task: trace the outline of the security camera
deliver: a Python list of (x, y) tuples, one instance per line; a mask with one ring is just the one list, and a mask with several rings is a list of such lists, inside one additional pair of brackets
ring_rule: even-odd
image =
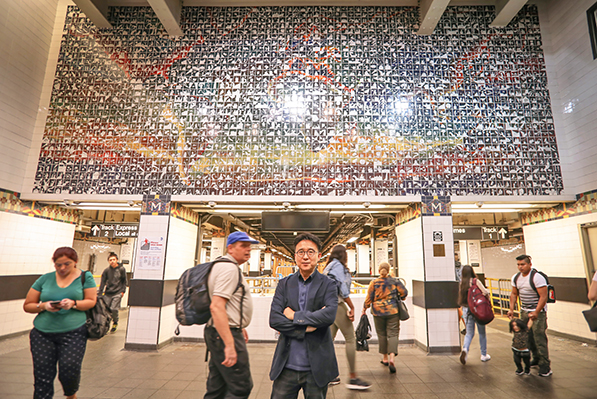
[(284, 209), (288, 209), (289, 208), (291, 204), (289, 202), (285, 202), (281, 205), (283, 205)]
[(479, 208), (481, 208), (483, 206), (484, 202), (480, 201), (478, 202), (476, 202), (475, 205)]
[(135, 206), (135, 201), (131, 200), (130, 200), (126, 202), (128, 203), (127, 204), (131, 207)]
[(208, 204), (209, 207), (211, 208), (215, 208), (216, 204), (217, 203), (213, 201), (209, 201)]
[(367, 210), (371, 205), (371, 203), (369, 202), (364, 202), (363, 205)]

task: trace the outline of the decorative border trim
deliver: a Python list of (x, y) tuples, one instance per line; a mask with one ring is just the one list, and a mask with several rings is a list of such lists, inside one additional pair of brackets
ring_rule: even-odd
[(199, 214), (182, 205), (177, 203), (172, 203), (171, 207), (170, 214), (173, 217), (195, 225), (199, 225)]
[(521, 215), (521, 224), (524, 226), (572, 217), (595, 213), (597, 213), (597, 190), (594, 190), (577, 195), (577, 200), (574, 204), (566, 203), (562, 203), (552, 208), (542, 209), (532, 213)]
[(421, 203), (413, 203), (396, 215), (396, 225), (401, 225), (413, 220), (422, 216), (421, 211)]
[(20, 199), (20, 193), (2, 189), (0, 187), (0, 212), (6, 212), (26, 216), (61, 222), (71, 224), (77, 224), (79, 221), (79, 215), (77, 211), (67, 209), (52, 205), (42, 205), (35, 201), (25, 201)]

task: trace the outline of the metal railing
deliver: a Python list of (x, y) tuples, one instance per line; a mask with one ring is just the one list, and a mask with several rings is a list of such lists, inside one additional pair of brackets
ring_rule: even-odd
[[(485, 281), (490, 294), (491, 301), (494, 314), (506, 317), (510, 307), (510, 296), (512, 291), (511, 280), (505, 279), (485, 278)], [(520, 317), (520, 299), (518, 296), (517, 302), (514, 307), (514, 312), (515, 316)]]

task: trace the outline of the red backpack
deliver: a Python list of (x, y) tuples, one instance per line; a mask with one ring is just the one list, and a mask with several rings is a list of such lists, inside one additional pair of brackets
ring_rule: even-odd
[(489, 300), (477, 285), (477, 279), (473, 278), (471, 286), (468, 291), (468, 295), (467, 299), (469, 310), (477, 322), (478, 324), (485, 325), (491, 322), (494, 318), (493, 310)]

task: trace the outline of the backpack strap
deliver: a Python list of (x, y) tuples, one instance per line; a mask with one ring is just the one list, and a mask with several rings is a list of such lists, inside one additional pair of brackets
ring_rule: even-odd
[[(242, 288), (242, 294), (240, 304), (240, 317), (239, 328), (242, 328), (243, 316), (243, 308), (244, 300), (246, 292), (244, 285), (242, 283), (242, 273), (239, 267), (238, 268), (239, 275), (238, 279), (238, 283), (236, 288), (233, 293), (235, 293), (240, 288)], [(228, 259), (221, 257), (214, 260), (211, 265), (210, 269), (206, 277), (205, 283), (208, 294), (209, 295), (208, 279), (211, 272), (215, 263), (222, 262), (228, 262), (233, 263)]]

